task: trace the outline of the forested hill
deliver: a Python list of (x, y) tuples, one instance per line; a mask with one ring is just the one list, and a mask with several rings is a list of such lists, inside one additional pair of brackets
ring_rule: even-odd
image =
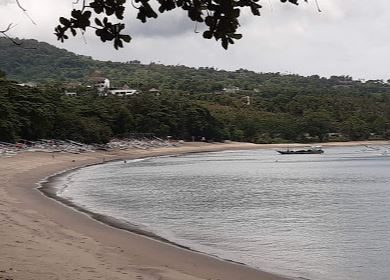
[(9, 78), (22, 82), (41, 82), (64, 81), (78, 81), (82, 80), (88, 75), (89, 71), (95, 67), (97, 63), (90, 58), (83, 56), (77, 55), (66, 50), (57, 48), (47, 43), (41, 42), (34, 40), (16, 40), (21, 43), (20, 48), (6, 38), (0, 38), (0, 70), (6, 72)]
[(145, 65), (136, 60), (124, 63), (96, 61), (90, 57), (78, 55), (73, 53), (36, 40), (17, 40), (22, 43), (21, 47), (17, 47), (9, 40), (5, 38), (0, 38), (0, 70), (4, 71), (9, 79), (21, 82), (36, 82), (40, 83), (51, 82), (85, 82), (93, 72), (98, 71), (108, 78), (117, 86), (127, 85), (134, 88), (141, 89), (153, 88), (185, 91), (193, 93), (207, 93), (220, 91), (224, 88), (232, 88), (237, 87), (241, 90), (270, 95), (297, 92), (303, 93), (346, 92), (377, 93), (390, 92), (390, 84), (379, 80), (374, 80), (363, 83), (346, 76), (333, 76), (329, 79), (320, 77), (316, 75), (305, 77), (297, 75), (283, 75), (279, 73), (258, 73), (242, 69), (235, 71), (227, 71), (210, 68), (194, 68), (183, 66), (167, 66), (153, 63)]
[[(194, 68), (182, 66), (167, 66), (153, 63), (145, 65), (135, 61), (125, 63), (97, 61), (85, 56), (81, 56), (34, 40), (22, 40), (22, 47), (16, 46), (6, 39), (0, 37), (0, 141), (15, 141), (19, 139), (62, 138), (90, 142), (106, 142), (110, 137), (132, 133), (151, 133), (161, 137), (170, 136), (187, 139), (204, 136), (209, 139), (227, 139), (263, 143), (286, 142), (307, 142), (337, 140), (389, 139), (390, 135), (390, 83), (379, 80), (361, 82), (346, 76), (334, 76), (327, 78), (316, 76), (304, 77), (297, 75), (283, 75), (279, 73), (257, 73), (242, 69), (233, 72), (208, 68)], [(142, 93), (126, 98), (114, 96), (98, 97), (95, 89), (88, 88), (90, 75), (97, 72), (110, 79), (114, 86), (128, 86), (138, 90)], [(39, 86), (34, 88), (22, 87), (16, 83), (36, 82)], [(64, 95), (65, 89), (78, 92), (78, 96), (72, 97)], [(147, 91), (153, 88), (159, 89), (161, 95), (155, 96)], [(73, 85), (78, 87), (69, 89)]]

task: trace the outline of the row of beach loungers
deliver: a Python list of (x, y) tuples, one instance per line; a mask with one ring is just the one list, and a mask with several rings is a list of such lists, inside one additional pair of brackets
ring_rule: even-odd
[(145, 150), (150, 148), (167, 147), (172, 147), (176, 146), (180, 144), (180, 140), (179, 142), (173, 142), (168, 140), (164, 140), (160, 138), (156, 137), (151, 137), (153, 138), (142, 138), (138, 139), (134, 138), (118, 139), (114, 139), (110, 141), (107, 145), (109, 148), (114, 149), (119, 149), (124, 150), (134, 148), (141, 149)]
[(146, 138), (135, 138), (113, 139), (108, 144), (86, 144), (71, 140), (41, 139), (36, 141), (22, 140), (15, 144), (0, 141), (0, 157), (8, 157), (16, 155), (19, 152), (25, 151), (36, 152), (45, 152), (52, 153), (59, 152), (79, 154), (79, 153), (101, 151), (123, 150), (132, 149), (139, 149), (146, 150), (151, 148), (164, 147), (173, 147), (179, 145), (181, 142), (174, 142), (156, 137)]

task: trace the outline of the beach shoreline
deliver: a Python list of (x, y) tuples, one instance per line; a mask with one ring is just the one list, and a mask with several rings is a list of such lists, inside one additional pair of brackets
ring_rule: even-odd
[[(40, 152), (26, 152), (18, 154), (13, 157), (0, 159), (0, 176), (4, 179), (0, 186), (0, 217), (2, 222), (0, 247), (2, 252), (0, 256), (0, 275), (12, 279), (170, 279), (174, 280), (213, 279), (243, 279), (247, 280), (254, 279), (288, 279), (277, 275), (257, 270), (241, 264), (226, 261), (178, 246), (141, 232), (122, 231), (115, 220), (109, 227), (110, 221), (97, 221), (89, 217), (91, 213), (81, 213), (54, 200), (47, 197), (37, 190), (38, 183), (56, 175), (89, 165), (105, 163), (114, 160), (126, 160), (147, 157), (230, 150), (259, 149), (264, 148), (268, 149), (285, 148), (287, 144), (270, 144), (258, 145), (247, 143), (214, 144), (202, 143), (187, 143), (177, 147), (154, 148), (147, 150), (132, 149), (127, 151), (101, 152), (78, 154), (52, 154)], [(386, 145), (388, 141), (325, 143), (322, 147), (335, 146)], [(289, 144), (288, 147), (299, 147), (305, 144)]]

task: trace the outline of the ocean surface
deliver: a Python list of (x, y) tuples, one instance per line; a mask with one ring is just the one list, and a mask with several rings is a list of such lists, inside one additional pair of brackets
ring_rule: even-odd
[(324, 155), (280, 155), (274, 150), (258, 150), (205, 153), (114, 162), (83, 168), (63, 176), (57, 186), (59, 195), (88, 210), (120, 219), (163, 237), (173, 242), (222, 258), (244, 263), (256, 268), (300, 279), (325, 280), (390, 280), (390, 146), (360, 147), (326, 148)]

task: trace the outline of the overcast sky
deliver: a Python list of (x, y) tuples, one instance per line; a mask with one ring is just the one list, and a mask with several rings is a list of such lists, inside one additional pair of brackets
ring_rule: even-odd
[[(210, 66), (230, 70), (242, 68), (262, 72), (296, 73), (307, 76), (317, 74), (321, 76), (340, 75), (349, 75), (356, 79), (390, 79), (390, 0), (365, 1), (349, 0), (318, 0), (322, 13), (318, 12), (314, 0), (299, 5), (283, 4), (278, 0), (260, 0), (262, 17), (254, 17), (245, 12), (239, 32), (245, 36), (226, 51), (214, 40), (204, 40), (200, 33), (194, 33), (195, 24), (189, 20), (184, 12), (180, 11), (163, 14), (156, 20), (152, 20), (145, 24), (139, 22), (134, 18), (135, 13), (128, 0), (126, 28), (134, 40), (123, 49), (117, 52), (110, 43), (103, 44), (90, 32), (84, 37), (73, 37), (65, 43), (57, 42), (53, 32), (60, 16), (69, 17), (73, 5), (71, 0), (19, 0), (34, 21), (36, 25), (19, 9), (14, 0), (0, 0), (0, 29), (11, 23), (17, 24), (8, 35), (23, 38), (32, 38), (52, 44), (79, 54), (87, 55), (100, 60), (125, 61), (137, 59), (144, 63), (155, 62), (174, 65), (178, 64), (190, 66)], [(199, 25), (198, 30), (205, 30)]]

